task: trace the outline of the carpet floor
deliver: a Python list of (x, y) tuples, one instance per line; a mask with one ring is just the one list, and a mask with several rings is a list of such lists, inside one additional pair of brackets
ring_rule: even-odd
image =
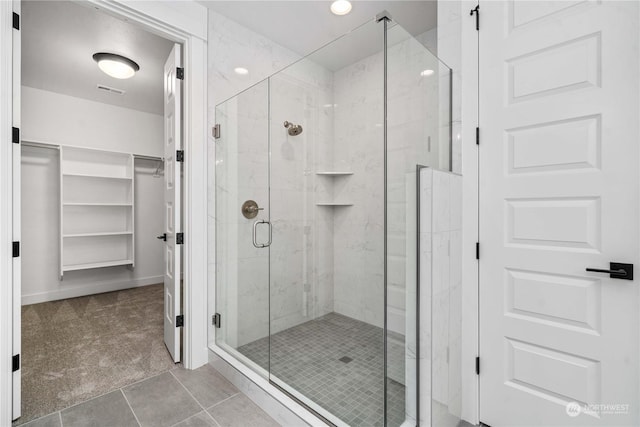
[(22, 311), (22, 416), (14, 425), (22, 424), (39, 417), (87, 400), (168, 370), (175, 366), (163, 342), (163, 284), (142, 287), (76, 298), (23, 306)]

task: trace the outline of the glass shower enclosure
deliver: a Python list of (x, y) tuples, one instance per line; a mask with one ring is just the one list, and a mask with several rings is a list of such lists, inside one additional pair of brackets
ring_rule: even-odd
[(247, 365), (332, 425), (391, 426), (429, 424), (431, 379), (430, 364), (417, 361), (431, 359), (431, 308), (419, 294), (432, 291), (420, 288), (418, 203), (420, 168), (427, 167), (448, 171), (451, 166), (451, 70), (401, 27), (383, 14), (223, 103), (214, 109), (221, 136), (215, 142), (215, 201), (216, 234), (215, 311), (221, 320), (213, 338), (216, 346)]

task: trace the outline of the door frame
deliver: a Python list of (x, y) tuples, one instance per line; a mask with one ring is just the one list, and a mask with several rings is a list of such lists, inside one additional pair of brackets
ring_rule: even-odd
[(468, 12), (483, 2), (479, 0), (462, 0), (460, 4), (461, 28), (461, 54), (462, 62), (461, 69), (462, 77), (460, 98), (466, 101), (461, 103), (462, 137), (462, 165), (463, 187), (462, 230), (462, 291), (463, 295), (462, 308), (462, 419), (476, 425), (480, 422), (479, 405), (480, 388), (479, 377), (475, 371), (476, 357), (479, 357), (479, 276), (480, 264), (476, 257), (476, 242), (479, 242), (479, 147), (476, 143), (476, 128), (481, 126), (479, 121), (479, 38), (481, 33), (476, 30), (475, 17)]
[[(175, 2), (139, 2), (127, 0), (85, 0), (92, 3), (94, 7), (119, 18), (125, 18), (153, 33), (182, 44), (185, 75), (183, 90), (184, 176), (183, 230), (185, 234), (184, 255), (184, 299), (183, 360), (186, 369), (194, 369), (208, 363), (207, 342), (207, 240), (207, 129), (207, 8), (193, 1)], [(13, 319), (12, 308), (13, 296), (21, 290), (20, 280), (13, 284), (13, 260), (11, 248), (14, 210), (12, 199), (13, 182), (11, 129), (14, 123), (12, 86), (13, 74), (12, 19), (13, 3), (2, 1), (0, 5), (0, 284), (0, 384), (0, 425), (10, 425), (12, 417), (12, 368)]]

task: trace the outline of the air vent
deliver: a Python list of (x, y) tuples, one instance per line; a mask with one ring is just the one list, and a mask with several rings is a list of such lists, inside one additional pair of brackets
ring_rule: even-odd
[(104, 85), (98, 84), (97, 87), (97, 89), (119, 95), (124, 95), (126, 92), (124, 90), (106, 86)]

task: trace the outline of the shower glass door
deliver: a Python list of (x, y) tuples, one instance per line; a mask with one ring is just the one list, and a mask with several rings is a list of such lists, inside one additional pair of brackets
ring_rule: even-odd
[[(269, 249), (267, 245), (269, 237), (269, 224), (264, 222), (269, 220), (269, 162), (268, 81), (264, 81), (216, 106), (216, 118), (221, 130), (220, 138), (215, 140), (216, 236), (216, 310), (222, 320), (215, 336), (216, 344), (267, 377), (268, 367), (269, 303)], [(262, 345), (249, 345), (256, 342)]]
[[(221, 317), (215, 332), (215, 345), (259, 373), (277, 387), (334, 425), (371, 426), (428, 425), (431, 419), (455, 426), (460, 410), (460, 305), (459, 266), (455, 263), (460, 233), (447, 218), (447, 229), (425, 229), (427, 223), (444, 211), (434, 177), (432, 190), (417, 184), (417, 166), (447, 170), (451, 167), (451, 72), (420, 42), (392, 21), (374, 19), (215, 107), (216, 122), (220, 124), (220, 137), (215, 140), (215, 256), (215, 310)], [(417, 215), (418, 192), (433, 202), (433, 215)]]
[[(270, 381), (336, 425), (367, 426), (383, 425), (385, 404), (384, 341), (385, 294), (384, 289), (384, 48), (384, 24), (372, 20), (366, 24), (270, 77), (270, 106), (271, 212), (273, 235), (270, 256), (270, 366)], [(285, 121), (303, 127), (299, 134), (284, 126)]]

